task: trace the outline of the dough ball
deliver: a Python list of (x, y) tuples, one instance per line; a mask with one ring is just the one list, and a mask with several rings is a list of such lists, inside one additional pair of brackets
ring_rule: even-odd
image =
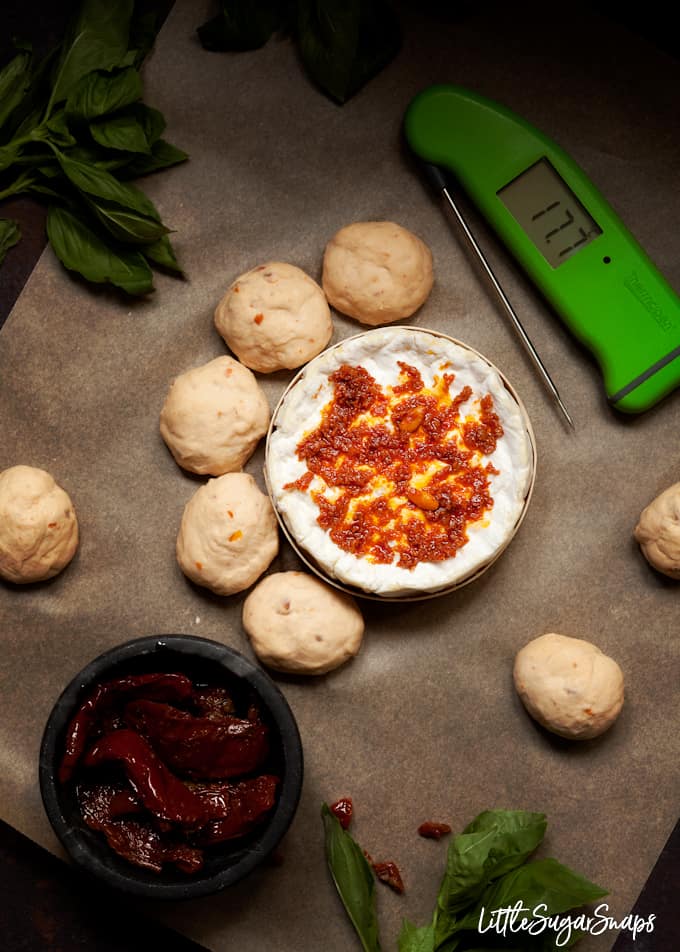
[(215, 311), (215, 326), (229, 347), (247, 367), (259, 372), (266, 373), (299, 367), (321, 352), (330, 340), (333, 330), (329, 307), (322, 289), (302, 270), (290, 264), (279, 262), (269, 262), (241, 275), (229, 288)]
[(251, 371), (229, 356), (222, 356), (177, 377), (172, 383), (161, 412), (160, 423), (161, 434), (178, 464), (185, 469), (198, 474), (220, 475), (239, 470), (252, 454), (258, 442), (267, 431), (270, 414), (267, 400)]
[(78, 525), (73, 505), (69, 496), (55, 481), (49, 473), (41, 469), (19, 464), (0, 473), (0, 575), (11, 582), (27, 583), (45, 580), (58, 574), (72, 559), (78, 546)]
[(294, 571), (269, 575), (260, 582), (246, 600), (243, 609), (243, 625), (250, 638), (254, 651), (263, 663), (277, 670), (301, 674), (322, 674), (339, 666), (359, 652), (364, 630), (363, 617), (353, 598), (337, 591), (312, 575)]
[(411, 316), (427, 299), (433, 284), (432, 256), (428, 247), (414, 234), (397, 224), (390, 222), (358, 222), (342, 228), (328, 243), (324, 254), (322, 285), (329, 302), (339, 311), (369, 325), (382, 325)]
[(622, 707), (624, 698), (624, 681), (622, 671), (616, 662), (587, 641), (554, 633), (548, 633), (531, 641), (518, 652), (514, 666), (514, 681), (516, 689), (529, 713), (541, 724), (552, 732), (571, 739), (586, 739), (596, 737), (608, 729), (616, 719)]
[(643, 511), (633, 533), (647, 561), (656, 569), (674, 579), (680, 579), (680, 481), (668, 488), (652, 501)]
[(276, 517), (268, 497), (261, 492), (252, 476), (244, 473), (230, 473), (209, 481), (196, 491), (185, 507), (176, 544), (177, 559), (182, 570), (192, 581), (221, 595), (230, 595), (248, 588), (268, 567), (278, 552), (278, 530)]

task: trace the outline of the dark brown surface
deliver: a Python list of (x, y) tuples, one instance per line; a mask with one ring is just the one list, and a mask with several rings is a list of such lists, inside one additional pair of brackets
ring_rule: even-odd
[(3, 203), (0, 207), (0, 217), (11, 219), (17, 222), (21, 230), (21, 241), (7, 252), (0, 274), (0, 327), (2, 326), (34, 267), (46, 243), (45, 227), (46, 215), (46, 208), (28, 197), (19, 196)]
[(680, 948), (680, 913), (678, 909), (678, 901), (680, 897), (680, 821), (678, 821), (633, 910), (633, 914), (645, 918), (656, 916), (655, 932), (651, 934), (639, 934), (634, 942), (631, 932), (622, 933), (615, 943), (612, 952), (671, 952)]
[(0, 880), (3, 884), (3, 893), (0, 905), (0, 945), (5, 952), (71, 952), (75, 950), (92, 950), (98, 952), (148, 952), (157, 948), (169, 952), (198, 952), (205, 948), (140, 915), (131, 903), (88, 878), (81, 875), (0, 820)]

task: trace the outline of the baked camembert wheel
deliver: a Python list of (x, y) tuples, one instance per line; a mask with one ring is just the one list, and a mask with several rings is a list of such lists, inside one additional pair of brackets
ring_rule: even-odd
[(400, 327), (367, 332), (338, 344), (311, 361), (287, 391), (274, 418), (267, 448), (267, 479), (276, 508), (295, 543), (330, 578), (372, 594), (394, 597), (436, 592), (461, 582), (494, 559), (510, 540), (520, 519), (531, 483), (534, 459), (525, 415), (496, 370), (476, 352), (432, 332)]

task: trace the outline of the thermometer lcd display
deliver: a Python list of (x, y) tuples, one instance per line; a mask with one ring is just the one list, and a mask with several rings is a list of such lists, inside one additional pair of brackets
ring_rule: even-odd
[(551, 164), (546, 158), (542, 158), (497, 192), (498, 196), (550, 265), (555, 268), (584, 247), (601, 234), (602, 230), (588, 213)]

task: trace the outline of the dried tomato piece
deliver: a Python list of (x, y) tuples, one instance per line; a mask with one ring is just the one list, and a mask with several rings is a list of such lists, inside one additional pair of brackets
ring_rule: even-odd
[(168, 705), (152, 701), (139, 700), (125, 706), (125, 721), (146, 737), (163, 762), (177, 772), (204, 779), (226, 778), (250, 773), (263, 763), (269, 750), (266, 726), (260, 722), (229, 716), (219, 719), (196, 716)]
[(124, 820), (114, 820), (102, 829), (110, 847), (121, 857), (134, 864), (161, 873), (164, 863), (174, 864), (182, 871), (189, 874), (199, 871), (203, 865), (203, 854), (200, 849), (184, 844), (168, 844), (164, 842), (162, 835), (149, 824), (137, 820), (128, 819)]
[(212, 813), (214, 819), (201, 829), (195, 836), (196, 841), (203, 846), (218, 843), (244, 835), (254, 828), (274, 806), (279, 778), (269, 775), (262, 775), (258, 777), (231, 784), (191, 784), (190, 788), (203, 803), (208, 813)]
[(374, 863), (371, 864), (378, 879), (389, 887), (398, 894), (403, 894), (404, 890), (404, 886), (400, 871), (396, 864), (390, 860), (386, 862)]
[(342, 797), (329, 807), (330, 811), (335, 815), (343, 829), (347, 830), (350, 825), (353, 815), (353, 800), (349, 797)]
[(76, 788), (76, 795), (82, 816), (87, 825), (94, 829), (100, 829), (112, 819), (124, 815), (139, 813), (143, 809), (131, 789), (120, 784), (98, 783), (87, 785), (79, 784)]
[(110, 706), (122, 696), (133, 697), (143, 692), (144, 697), (167, 701), (180, 701), (189, 698), (193, 691), (193, 684), (189, 678), (181, 674), (153, 673), (126, 677), (105, 682), (99, 685), (80, 707), (70, 722), (67, 732), (64, 755), (59, 770), (59, 779), (62, 784), (69, 780), (89, 741), (97, 731), (99, 719), (111, 715)]
[(142, 806), (131, 791), (119, 785), (101, 784), (77, 787), (76, 794), (83, 819), (88, 826), (104, 834), (110, 847), (121, 857), (134, 864), (157, 872), (161, 871), (164, 863), (172, 863), (184, 872), (191, 873), (198, 871), (203, 866), (203, 856), (200, 850), (181, 843), (166, 842), (161, 834), (146, 821), (130, 818), (129, 814), (142, 812)]
[(421, 837), (431, 839), (440, 840), (443, 836), (451, 833), (451, 827), (447, 824), (427, 821), (420, 825), (417, 832)]
[(204, 824), (209, 816), (203, 803), (187, 786), (168, 769), (143, 737), (128, 728), (105, 735), (97, 741), (85, 756), (83, 763), (89, 768), (112, 762), (120, 763), (135, 793), (144, 807), (157, 817), (184, 827), (196, 828)]

